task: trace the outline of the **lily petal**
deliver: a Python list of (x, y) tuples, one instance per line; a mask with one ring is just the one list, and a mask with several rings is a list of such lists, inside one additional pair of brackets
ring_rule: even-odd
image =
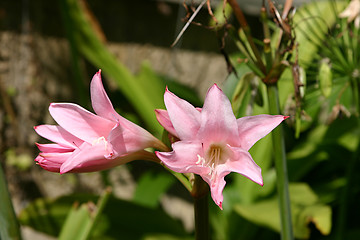
[(122, 155), (127, 152), (127, 151), (124, 140), (123, 131), (120, 124), (118, 123), (111, 131), (108, 137), (108, 140), (112, 147), (112, 149), (115, 155)]
[(238, 145), (245, 150), (249, 150), (256, 142), (271, 132), (275, 128), (284, 120), (289, 117), (278, 115), (269, 115), (263, 114), (265, 115), (248, 116), (237, 119), (238, 131), (239, 136), (242, 136), (238, 140)]
[(38, 165), (44, 169), (51, 172), (59, 172), (59, 171), (61, 164), (47, 161), (47, 160), (40, 156), (37, 156), (35, 160)]
[(103, 86), (101, 78), (101, 70), (99, 70), (93, 77), (90, 86), (91, 100), (93, 108), (96, 114), (100, 116), (109, 120), (114, 121), (119, 118), (119, 114), (115, 111), (111, 102)]
[(40, 156), (49, 162), (55, 163), (58, 164), (62, 164), (72, 156), (73, 152), (59, 153), (42, 152), (38, 155)]
[(69, 103), (52, 103), (49, 108), (50, 113), (57, 123), (61, 126), (67, 131), (77, 137), (85, 141), (90, 143), (100, 137), (107, 136), (116, 123), (106, 119), (98, 116), (75, 104)]
[(215, 83), (209, 90), (205, 99), (204, 105), (201, 112), (201, 128), (199, 132), (199, 137), (206, 146), (208, 142), (226, 142), (231, 145), (236, 142), (238, 138), (237, 127), (236, 119), (233, 113), (230, 102), (226, 96), (218, 87)]
[(220, 208), (222, 210), (223, 195), (222, 193), (226, 184), (226, 182), (224, 178), (229, 172), (223, 172), (220, 174), (215, 174), (213, 178), (212, 179), (207, 175), (203, 175), (202, 178), (207, 182), (210, 187), (211, 196), (213, 200)]
[(202, 154), (202, 146), (200, 142), (193, 142), (179, 141), (172, 144), (173, 152), (155, 152), (157, 157), (169, 168), (174, 171), (181, 173), (193, 173), (201, 175), (206, 174), (210, 171), (207, 167), (203, 167), (200, 163), (198, 163), (199, 158)]
[(231, 150), (232, 150), (234, 154), (233, 157), (224, 164), (223, 165), (219, 165), (217, 171), (222, 172), (236, 172), (244, 176), (258, 184), (262, 186), (263, 185), (263, 181), (261, 173), (261, 169), (254, 161), (251, 156), (249, 152), (244, 150), (241, 148), (231, 147), (229, 146)]
[(167, 131), (174, 136), (178, 138), (175, 128), (174, 128), (169, 116), (168, 112), (166, 110), (160, 109), (156, 109), (155, 111), (156, 117), (158, 121), (166, 130)]
[(93, 145), (86, 143), (85, 143), (73, 152), (72, 156), (63, 163), (60, 169), (60, 174), (66, 173), (76, 168), (83, 168), (87, 167), (91, 165), (96, 165), (100, 166), (105, 163), (111, 161), (108, 159), (104, 157), (108, 155), (109, 155), (109, 151), (106, 149), (106, 145), (104, 141), (99, 141), (97, 144)]
[(39, 135), (53, 142), (55, 142), (63, 146), (71, 148), (75, 148), (84, 142), (80, 139), (71, 134), (61, 127), (56, 125), (38, 125), (40, 126), (35, 126), (34, 129)]
[(195, 133), (195, 136), (200, 127), (201, 114), (197, 109), (188, 102), (178, 97), (172, 93), (167, 89), (166, 90), (164, 96), (165, 105), (168, 111), (168, 114), (173, 126), (176, 131), (178, 137), (183, 140), (192, 139)]
[(65, 147), (61, 145), (57, 144), (42, 144), (36, 143), (37, 146), (40, 151), (43, 152), (53, 153), (57, 152), (59, 153), (70, 152), (74, 151), (74, 148)]
[(147, 131), (141, 127), (128, 120), (121, 116), (120, 115), (119, 122), (123, 131), (123, 136), (127, 151), (132, 152), (140, 150), (146, 148), (152, 147), (156, 149), (168, 149), (163, 143)]

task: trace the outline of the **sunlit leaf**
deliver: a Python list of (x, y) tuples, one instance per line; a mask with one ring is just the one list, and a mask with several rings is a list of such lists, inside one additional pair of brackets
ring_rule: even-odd
[[(290, 195), (291, 201), (292, 219), (295, 237), (303, 239), (310, 237), (310, 232), (309, 223), (313, 223), (322, 234), (326, 235), (330, 233), (331, 227), (331, 209), (330, 207), (320, 203), (316, 195), (306, 183), (299, 183), (297, 184), (290, 184)], [(260, 225), (265, 226), (274, 230), (280, 233), (280, 219), (278, 201), (276, 197), (256, 202), (252, 204), (244, 205), (246, 204), (237, 204), (234, 209), (237, 213), (250, 221)]]
[(166, 174), (161, 172), (157, 173), (151, 171), (147, 171), (149, 172), (144, 173), (139, 180), (134, 196), (133, 201), (141, 205), (154, 208), (154, 207), (158, 206), (161, 195), (174, 183), (175, 179), (170, 174)]

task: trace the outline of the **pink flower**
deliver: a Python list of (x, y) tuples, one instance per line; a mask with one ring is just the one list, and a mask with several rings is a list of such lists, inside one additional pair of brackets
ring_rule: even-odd
[(50, 113), (55, 120), (60, 125), (42, 125), (34, 127), (35, 131), (41, 136), (53, 142), (49, 144), (36, 144), (41, 151), (35, 160), (40, 166), (49, 171), (62, 173), (73, 172), (87, 172), (104, 170), (136, 159), (151, 160), (157, 159), (153, 153), (148, 152), (143, 149), (151, 147), (166, 150), (166, 146), (148, 132), (142, 128), (120, 116), (114, 109), (104, 89), (101, 79), (101, 69), (94, 76), (90, 85), (92, 105), (96, 115), (79, 106), (71, 103), (51, 103), (49, 109)]
[(263, 185), (260, 167), (254, 161), (248, 151), (257, 141), (265, 136), (283, 121), (287, 117), (279, 115), (274, 116), (268, 115), (247, 116), (242, 118), (236, 119), (232, 111), (230, 101), (216, 84), (209, 89), (202, 109), (197, 109), (185, 100), (179, 98), (167, 89), (164, 96), (165, 103), (167, 110), (156, 110), (157, 118), (160, 123), (168, 132), (176, 137), (180, 140), (172, 144), (173, 152), (155, 152), (159, 159), (169, 168), (174, 171), (182, 173), (193, 173), (199, 175), (209, 184), (212, 198), (217, 205), (222, 209), (223, 196), (222, 193), (226, 183), (224, 177), (231, 172), (236, 172), (241, 174), (258, 184)]

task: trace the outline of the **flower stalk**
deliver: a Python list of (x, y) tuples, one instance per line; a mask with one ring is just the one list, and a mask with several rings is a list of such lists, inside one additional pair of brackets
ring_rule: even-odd
[[(273, 130), (272, 135), (274, 149), (275, 165), (277, 180), (277, 186), (279, 202), (280, 213), (281, 227), (281, 240), (292, 240), (293, 239), (292, 223), (290, 203), (288, 181), (287, 165), (285, 151), (285, 147), (283, 131), (282, 127), (278, 127)], [(269, 104), (269, 108), (270, 114), (279, 114), (280, 110), (278, 96), (278, 90), (277, 85), (267, 85), (267, 89)]]
[(195, 175), (194, 185), (191, 193), (194, 199), (194, 205), (195, 227), (195, 240), (208, 240), (209, 238), (209, 214), (208, 203), (209, 189), (206, 182), (198, 175)]

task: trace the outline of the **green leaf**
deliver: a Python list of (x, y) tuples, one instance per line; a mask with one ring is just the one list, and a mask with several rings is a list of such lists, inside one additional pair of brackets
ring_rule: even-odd
[(327, 33), (330, 28), (334, 25), (337, 17), (336, 12), (334, 11), (334, 7), (338, 13), (347, 5), (346, 1), (333, 1), (314, 1), (304, 5), (297, 10), (293, 20), (294, 22), (293, 24), (295, 28), (296, 40), (299, 44), (298, 52), (299, 54), (299, 61), (300, 65), (306, 69), (311, 63), (313, 58), (315, 57), (319, 46), (321, 46), (323, 41), (327, 37)]
[[(157, 233), (167, 234), (179, 236), (185, 236), (187, 235), (181, 223), (168, 216), (162, 209), (154, 209), (142, 206), (110, 196), (107, 203), (99, 217), (100, 218), (93, 233), (94, 239), (131, 239), (136, 240), (141, 239), (148, 234)], [(54, 200), (46, 199), (39, 199), (33, 202), (20, 213), (19, 218), (21, 224), (29, 226), (38, 231), (46, 233), (53, 236), (58, 236), (61, 228), (68, 214), (72, 207), (74, 202), (85, 203), (90, 201), (95, 202), (99, 197), (87, 194), (77, 194), (75, 195), (65, 196)]]
[[(316, 195), (306, 183), (292, 183), (289, 188), (291, 201), (292, 219), (295, 237), (303, 239), (310, 237), (310, 232), (309, 223), (313, 223), (320, 232), (325, 235), (329, 234), (331, 229), (331, 208), (328, 206), (320, 203)], [(275, 197), (269, 199), (256, 202), (256, 203), (246, 205), (244, 204), (239, 204), (235, 205), (234, 210), (246, 219), (260, 225), (265, 226), (278, 232), (280, 232), (280, 223), (279, 208), (277, 198)]]
[(160, 172), (156, 173), (148, 171), (139, 179), (137, 187), (134, 196), (133, 201), (141, 205), (153, 208), (158, 207), (159, 199), (164, 192), (174, 183), (175, 179), (169, 174)]
[(250, 97), (251, 91), (251, 83), (257, 79), (258, 78), (253, 72), (249, 72), (244, 74), (238, 82), (236, 86), (235, 90), (231, 99), (232, 107), (234, 114), (238, 117), (242, 115), (244, 115), (247, 105), (248, 99), (246, 102), (245, 97)]
[(86, 204), (82, 204), (80, 207), (76, 206), (73, 207), (69, 213), (60, 233), (59, 240), (73, 239), (74, 240), (86, 239), (84, 236), (86, 233), (87, 226), (89, 225), (92, 220), (91, 221), (90, 210), (90, 205)]
[(111, 192), (110, 188), (104, 192), (98, 201), (96, 207), (92, 202), (84, 203), (79, 208), (77, 203), (70, 211), (61, 230), (60, 235), (58, 239), (61, 240), (73, 239), (74, 240), (85, 240), (89, 238), (98, 219), (98, 218), (106, 204)]
[(0, 166), (0, 205), (1, 203), (0, 212), (0, 239), (10, 239), (19, 240), (21, 239), (21, 235), (18, 222), (14, 211), (10, 195), (8, 189), (5, 176), (1, 165)]
[(244, 57), (239, 54), (235, 54), (231, 56), (232, 62), (234, 62), (235, 66), (234, 66), (236, 70), (236, 75), (234, 72), (230, 73), (225, 82), (222, 89), (226, 96), (230, 99), (231, 99), (233, 95), (237, 85), (238, 85), (239, 79), (243, 77), (243, 76), (251, 71), (249, 68), (246, 63), (237, 63), (236, 59), (239, 58)]

